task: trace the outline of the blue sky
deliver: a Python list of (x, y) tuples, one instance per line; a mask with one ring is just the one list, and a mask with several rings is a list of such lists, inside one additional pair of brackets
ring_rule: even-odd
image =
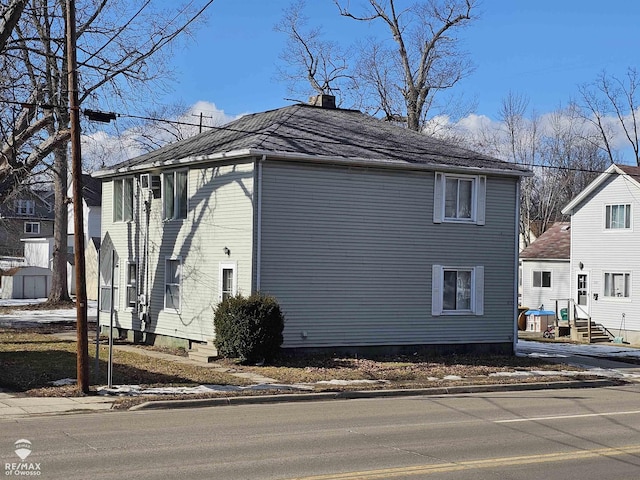
[[(481, 6), (481, 17), (463, 33), (464, 44), (476, 66), (475, 72), (457, 86), (457, 91), (477, 101), (476, 113), (495, 119), (502, 99), (510, 91), (528, 96), (532, 107), (539, 113), (545, 113), (565, 104), (577, 94), (577, 85), (594, 80), (598, 73), (604, 69), (613, 74), (623, 74), (628, 66), (639, 66), (640, 36), (638, 25), (640, 18), (640, 2), (629, 0), (534, 0), (484, 0)], [(211, 102), (230, 116), (281, 107), (288, 104), (286, 86), (276, 80), (276, 68), (285, 40), (284, 35), (274, 31), (273, 26), (281, 19), (283, 10), (291, 3), (287, 0), (217, 0), (208, 8), (209, 22), (185, 48), (177, 51), (174, 62), (178, 74), (174, 92), (162, 99), (164, 104), (179, 100), (188, 105), (201, 101)], [(307, 0), (310, 24), (322, 26), (326, 39), (339, 41), (346, 45), (375, 33), (375, 28), (339, 16), (332, 0)], [(354, 6), (363, 0), (350, 0)]]

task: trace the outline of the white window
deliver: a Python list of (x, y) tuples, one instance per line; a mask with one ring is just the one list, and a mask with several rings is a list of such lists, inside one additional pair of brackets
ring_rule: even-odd
[(630, 295), (630, 273), (604, 273), (604, 297), (623, 298), (628, 298)]
[(533, 271), (533, 287), (538, 288), (551, 288), (551, 271)]
[(186, 170), (163, 173), (163, 219), (168, 220), (179, 219), (183, 219), (187, 217), (187, 176), (188, 172)]
[(605, 229), (631, 229), (631, 204), (622, 204), (620, 205), (606, 205), (605, 212)]
[(41, 233), (40, 232), (40, 223), (38, 222), (25, 222), (24, 225), (24, 233), (37, 234)]
[(436, 316), (443, 315), (461, 314), (484, 315), (484, 266), (464, 267), (454, 267), (434, 265), (432, 279), (432, 315)]
[(133, 218), (133, 178), (126, 178), (114, 180), (113, 203), (113, 218), (114, 222), (123, 221), (131, 221)]
[(182, 266), (182, 262), (181, 258), (165, 258), (165, 300), (164, 305), (165, 309), (172, 309), (180, 312), (181, 296)]
[[(107, 270), (103, 272), (102, 271), (100, 277), (101, 281), (100, 298), (100, 311), (111, 311), (111, 295), (112, 291), (111, 284), (111, 270)], [(118, 310), (119, 306), (119, 282), (120, 284), (119, 275), (120, 275), (118, 262), (117, 261), (113, 268), (113, 296), (114, 300), (113, 305), (113, 310)]]
[(236, 263), (221, 263), (220, 266), (219, 278), (220, 290), (220, 300), (222, 301), (237, 294), (237, 284)]
[(434, 190), (434, 223), (450, 222), (455, 223), (471, 223), (479, 225), (485, 225), (486, 176), (455, 175), (436, 172)]
[(137, 274), (138, 266), (135, 261), (130, 261), (127, 263), (126, 282), (126, 295), (127, 307), (135, 309), (137, 305), (137, 300), (138, 296), (137, 289)]
[(35, 200), (15, 200), (15, 210), (17, 214), (22, 215), (35, 215)]

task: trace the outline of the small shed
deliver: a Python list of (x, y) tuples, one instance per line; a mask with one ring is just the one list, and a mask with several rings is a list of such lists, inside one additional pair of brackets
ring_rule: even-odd
[(544, 332), (550, 326), (554, 326), (556, 313), (554, 311), (546, 310), (529, 310), (525, 312), (525, 314), (527, 319), (526, 324), (526, 330), (529, 332)]
[(51, 288), (52, 277), (52, 273), (50, 269), (41, 267), (30, 266), (28, 267), (17, 267), (6, 270), (0, 271), (0, 298), (5, 299), (20, 299), (43, 298), (47, 297)]

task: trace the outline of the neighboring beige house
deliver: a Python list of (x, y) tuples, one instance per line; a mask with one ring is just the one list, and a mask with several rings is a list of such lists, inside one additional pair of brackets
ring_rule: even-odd
[[(331, 97), (320, 96), (317, 106), (299, 104), (246, 116), (225, 125), (93, 174), (102, 180), (102, 239), (109, 238), (118, 257), (112, 285), (110, 269), (101, 272), (101, 310), (114, 308), (116, 325), (151, 343), (162, 335), (191, 343), (213, 339), (213, 311), (222, 298), (239, 293), (265, 292), (278, 298), (286, 317), (283, 348), (338, 351), (374, 348), (412, 351), (425, 347), (432, 350), (513, 352), (516, 333), (518, 246), (518, 203), (520, 178), (530, 173), (521, 167), (374, 118), (357, 111), (337, 109)], [(101, 315), (104, 326), (110, 315)]]
[(612, 165), (583, 191), (563, 209), (563, 214), (571, 215), (571, 260), (570, 264), (571, 296), (574, 302), (577, 318), (590, 318), (596, 323), (605, 326), (613, 336), (621, 337), (640, 344), (640, 256), (638, 248), (640, 244), (640, 166)]
[(553, 311), (560, 316), (560, 310), (569, 308), (567, 302), (570, 297), (570, 249), (571, 245), (570, 222), (557, 222), (520, 253), (522, 294), (521, 305), (531, 309)]
[[(88, 174), (82, 174), (83, 225), (85, 252), (85, 275), (87, 295), (88, 300), (97, 300), (98, 292), (98, 253), (100, 245), (101, 221), (102, 182)], [(75, 295), (75, 261), (74, 257), (75, 233), (74, 209), (72, 202), (68, 206), (68, 240), (67, 245), (69, 257), (68, 262), (68, 286), (70, 294)], [(73, 186), (70, 180), (68, 194), (71, 199)]]

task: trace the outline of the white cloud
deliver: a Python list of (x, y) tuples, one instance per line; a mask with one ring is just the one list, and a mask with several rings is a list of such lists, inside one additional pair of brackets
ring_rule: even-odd
[(170, 122), (148, 122), (144, 124), (138, 124), (124, 130), (118, 130), (116, 125), (91, 133), (82, 136), (82, 148), (83, 166), (86, 171), (94, 171), (135, 157), (166, 144), (198, 134), (200, 127), (200, 115), (202, 115), (202, 131), (208, 131), (207, 127), (220, 126), (240, 117), (227, 115), (212, 102), (198, 101), (186, 110), (178, 114), (171, 115), (170, 109), (166, 109), (161, 113), (148, 115), (152, 118), (158, 118), (170, 120)]

